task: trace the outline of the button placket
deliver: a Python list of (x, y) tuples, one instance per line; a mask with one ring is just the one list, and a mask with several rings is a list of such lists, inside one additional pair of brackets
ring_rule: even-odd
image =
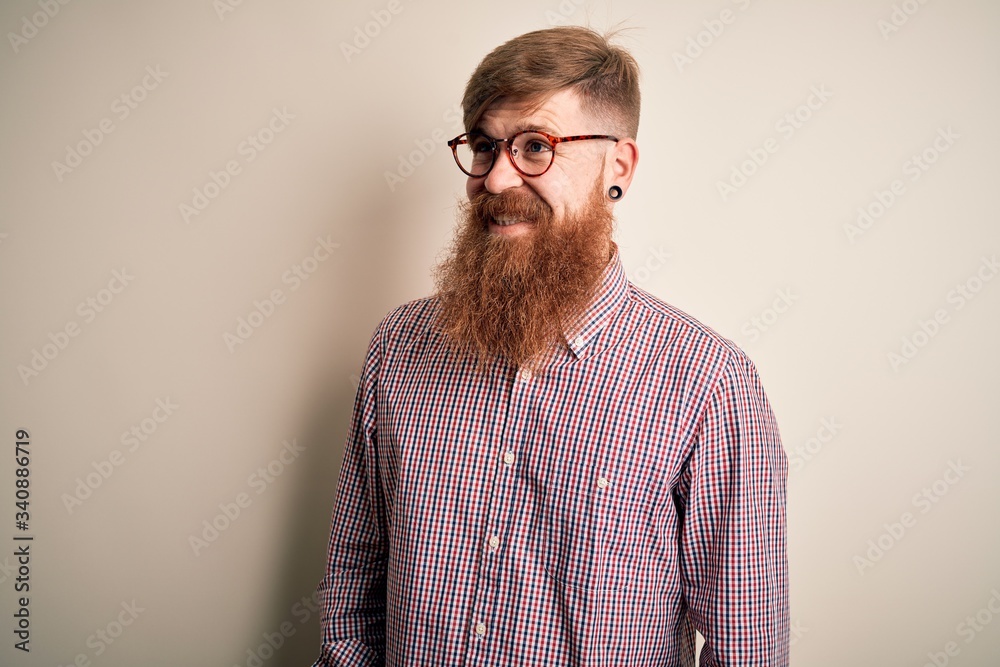
[[(507, 386), (508, 413), (510, 417), (499, 437), (500, 442), (510, 445), (502, 448), (499, 458), (503, 465), (497, 465), (486, 513), (483, 517), (486, 535), (481, 560), (480, 575), (471, 611), (473, 621), (472, 632), (477, 640), (485, 639), (488, 631), (487, 625), (480, 619), (490, 619), (493, 614), (493, 604), (489, 601), (495, 598), (494, 591), (499, 579), (502, 562), (498, 555), (502, 544), (501, 537), (511, 521), (511, 508), (514, 502), (514, 487), (517, 477), (512, 474), (517, 460), (516, 445), (522, 436), (523, 421), (517, 416), (523, 411), (526, 394), (530, 389), (528, 385), (535, 376), (530, 368), (524, 367), (517, 370), (513, 383)], [(470, 648), (487, 646), (484, 642), (473, 642)]]

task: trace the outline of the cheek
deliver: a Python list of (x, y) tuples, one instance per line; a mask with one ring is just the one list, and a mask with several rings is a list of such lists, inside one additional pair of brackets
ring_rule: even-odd
[(569, 190), (565, 181), (558, 179), (550, 179), (543, 184), (539, 184), (538, 190), (540, 195), (547, 200), (557, 202), (564, 201)]
[(568, 190), (563, 182), (553, 180), (535, 188), (535, 194), (547, 204), (548, 204), (558, 218), (567, 206), (567, 198)]
[(466, 182), (466, 193), (468, 198), (470, 199), (475, 195), (485, 190), (485, 178), (468, 178)]

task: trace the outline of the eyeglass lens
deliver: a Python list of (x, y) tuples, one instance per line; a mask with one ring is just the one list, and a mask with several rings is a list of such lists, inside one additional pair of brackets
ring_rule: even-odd
[[(554, 153), (554, 147), (544, 135), (531, 132), (517, 134), (510, 148), (510, 152), (517, 167), (525, 173), (531, 175), (541, 174), (550, 166)], [(483, 135), (467, 134), (465, 143), (456, 146), (456, 153), (463, 168), (474, 176), (482, 176), (488, 172), (495, 161), (494, 153), (503, 150), (500, 144)]]

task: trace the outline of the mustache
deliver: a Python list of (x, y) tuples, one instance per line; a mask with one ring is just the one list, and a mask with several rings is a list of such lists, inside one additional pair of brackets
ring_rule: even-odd
[(543, 201), (526, 194), (507, 190), (495, 195), (486, 191), (476, 193), (469, 201), (469, 206), (477, 218), (482, 221), (504, 217), (509, 217), (538, 222), (548, 220), (552, 217), (552, 208)]

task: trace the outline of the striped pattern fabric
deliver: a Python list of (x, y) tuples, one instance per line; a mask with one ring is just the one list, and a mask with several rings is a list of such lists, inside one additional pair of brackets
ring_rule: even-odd
[(554, 346), (534, 369), (497, 364), (477, 376), (471, 361), (452, 355), (434, 325), (435, 298), (416, 299), (389, 312), (373, 334), (361, 378), (340, 475), (332, 521), (327, 570), (318, 587), (322, 604), (322, 652), (314, 667), (409, 666), (694, 666), (695, 629), (705, 636), (701, 666), (787, 666), (789, 622), (785, 524), (786, 460), (773, 414), (752, 363), (739, 348), (704, 325), (632, 284), (625, 276), (616, 246), (596, 299), (566, 333), (565, 345)]

